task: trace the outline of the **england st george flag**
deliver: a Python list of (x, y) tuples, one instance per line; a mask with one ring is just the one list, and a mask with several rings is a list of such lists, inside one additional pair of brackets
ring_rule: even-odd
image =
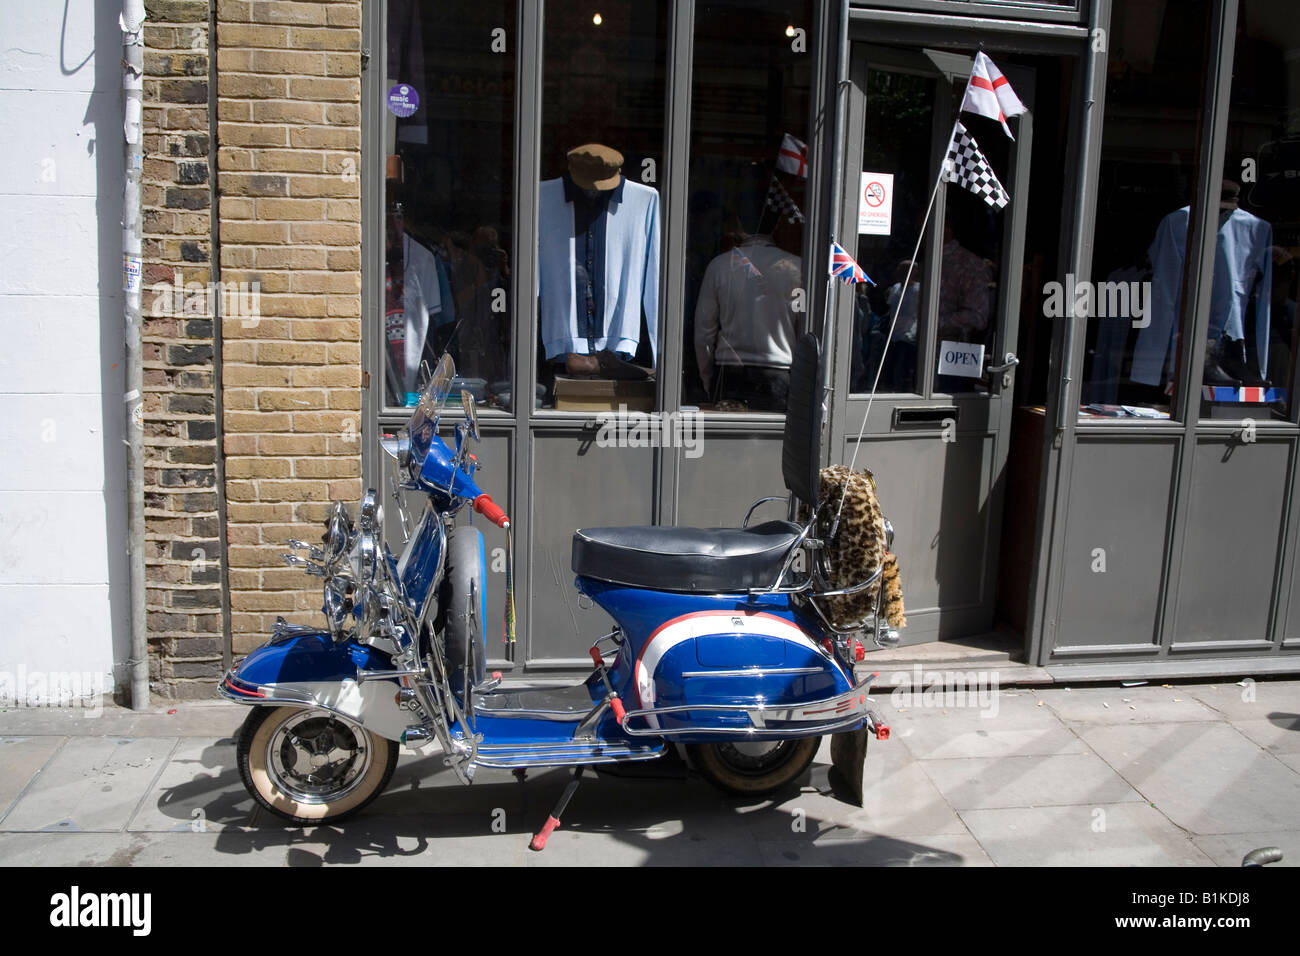
[(1006, 78), (987, 55), (980, 51), (976, 55), (960, 110), (964, 112), (970, 112), (996, 120), (1001, 124), (1008, 137), (1014, 138), (1006, 121), (1009, 116), (1017, 116), (1026, 112), (1026, 108), (1017, 96)]

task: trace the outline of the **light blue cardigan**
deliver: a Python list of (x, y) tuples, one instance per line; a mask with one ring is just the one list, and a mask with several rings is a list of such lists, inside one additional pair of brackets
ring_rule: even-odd
[[(621, 203), (611, 204), (606, 226), (605, 273), (603, 295), (605, 336), (594, 341), (594, 351), (606, 350), (635, 354), (639, 343), (641, 313), (643, 308), (653, 353), (657, 356), (657, 305), (660, 247), (659, 198), (656, 189), (624, 179)], [(578, 336), (574, 299), (574, 230), (573, 205), (566, 201), (562, 177), (540, 183), (539, 208), (539, 256), (538, 287), (543, 348), (548, 359), (572, 352), (586, 355), (590, 350), (587, 338)]]

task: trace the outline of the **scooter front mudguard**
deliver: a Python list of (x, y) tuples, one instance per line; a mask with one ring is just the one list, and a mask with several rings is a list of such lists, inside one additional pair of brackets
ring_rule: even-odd
[(417, 721), (416, 716), (397, 705), (398, 680), (374, 679), (359, 684), (356, 680), (357, 669), (376, 670), (393, 669), (388, 654), (351, 640), (336, 643), (327, 632), (297, 629), (293, 633), (280, 636), (253, 651), (226, 674), (218, 689), (223, 697), (245, 704), (317, 707), (348, 717), (382, 737), (399, 741), (406, 728)]

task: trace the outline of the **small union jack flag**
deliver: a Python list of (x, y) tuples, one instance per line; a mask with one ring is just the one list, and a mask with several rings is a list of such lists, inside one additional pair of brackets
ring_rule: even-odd
[(833, 241), (831, 249), (831, 257), (829, 274), (833, 278), (839, 278), (845, 282), (852, 284), (864, 282), (872, 285), (876, 285), (843, 247)]

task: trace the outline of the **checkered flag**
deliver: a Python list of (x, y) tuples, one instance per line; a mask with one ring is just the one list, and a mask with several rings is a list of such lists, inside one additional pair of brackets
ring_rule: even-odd
[(944, 177), (950, 182), (959, 184), (981, 198), (991, 206), (1005, 207), (1009, 200), (1009, 195), (997, 178), (991, 166), (980, 150), (975, 140), (961, 123), (957, 122), (950, 140), (944, 166)]
[(775, 174), (773, 173), (765, 201), (765, 206), (770, 209), (787, 218), (790, 223), (804, 223), (804, 216), (799, 208), (780, 182)]

